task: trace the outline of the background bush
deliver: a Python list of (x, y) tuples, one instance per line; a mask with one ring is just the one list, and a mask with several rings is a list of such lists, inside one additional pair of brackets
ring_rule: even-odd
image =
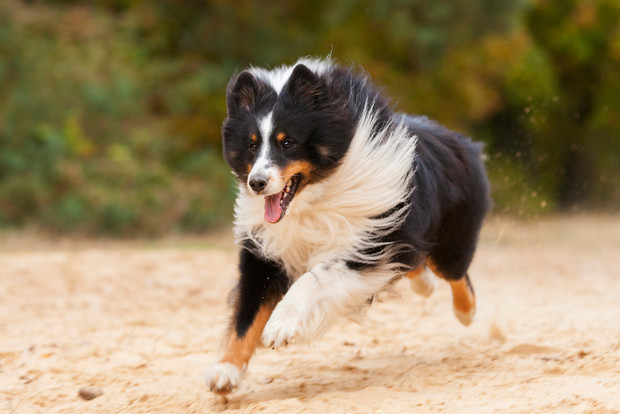
[(59, 232), (118, 235), (156, 235), (171, 231), (201, 231), (230, 221), (233, 197), (233, 179), (220, 154), (220, 126), (225, 115), (224, 90), (231, 73), (250, 64), (271, 67), (295, 61), (300, 55), (331, 55), (339, 62), (363, 66), (402, 110), (426, 115), (486, 142), (496, 212), (533, 216), (550, 211), (584, 209), (618, 209), (620, 202), (620, 3), (615, 0), (594, 0), (442, 2), (423, 0), (345, 1), (229, 1), (166, 0), (30, 1), (4, 0), (0, 5), (0, 228), (33, 226)]

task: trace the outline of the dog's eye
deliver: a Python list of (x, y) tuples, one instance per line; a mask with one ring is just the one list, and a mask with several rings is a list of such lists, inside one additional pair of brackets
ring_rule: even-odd
[(281, 146), (282, 144), (282, 148), (286, 149), (290, 149), (292, 147), (293, 143), (291, 140), (285, 139), (287, 140), (282, 141)]
[(255, 142), (251, 142), (248, 147), (250, 151), (254, 152), (255, 151), (256, 151), (258, 146), (257, 145)]

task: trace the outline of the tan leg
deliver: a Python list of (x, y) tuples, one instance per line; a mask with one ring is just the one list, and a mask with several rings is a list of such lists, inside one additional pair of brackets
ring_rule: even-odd
[(206, 379), (207, 383), (212, 391), (221, 394), (225, 394), (229, 393), (234, 389), (239, 386), (243, 372), (247, 365), (260, 341), (263, 330), (276, 305), (276, 301), (262, 304), (251, 325), (242, 337), (238, 337), (233, 326), (230, 330), (229, 337), (225, 351), (220, 361), (207, 372)]
[(472, 323), (476, 312), (476, 300), (472, 285), (467, 274), (458, 280), (453, 280), (445, 278), (431, 260), (427, 260), (427, 265), (435, 274), (449, 282), (452, 291), (453, 301), (453, 307), (454, 313), (457, 318), (463, 325), (468, 326)]
[(476, 302), (475, 295), (471, 286), (467, 274), (464, 277), (456, 281), (449, 281), (452, 290), (454, 313), (461, 323), (466, 326), (470, 325), (473, 321), (476, 310)]

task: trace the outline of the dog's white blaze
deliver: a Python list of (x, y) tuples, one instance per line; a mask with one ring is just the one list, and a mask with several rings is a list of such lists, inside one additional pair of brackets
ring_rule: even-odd
[(262, 118), (258, 121), (259, 129), (264, 142), (267, 143), (269, 142), (269, 138), (273, 131), (273, 110), (269, 114)]
[(251, 169), (250, 177), (261, 174), (265, 175), (271, 166), (271, 160), (269, 156), (270, 150), (270, 142), (269, 138), (273, 128), (272, 120), (273, 112), (270, 112), (268, 115), (261, 119), (258, 123), (261, 136), (261, 142), (259, 154)]
[(252, 192), (249, 182), (257, 176), (264, 176), (269, 177), (268, 184), (263, 193), (268, 195), (278, 193), (284, 186), (279, 169), (273, 165), (270, 156), (270, 142), (269, 138), (273, 131), (273, 112), (270, 113), (258, 121), (259, 129), (261, 134), (262, 140), (260, 147), (259, 154), (251, 169), (247, 183), (249, 191)]

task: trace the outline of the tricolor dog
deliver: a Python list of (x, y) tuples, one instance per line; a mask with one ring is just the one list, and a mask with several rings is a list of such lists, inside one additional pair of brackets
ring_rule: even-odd
[(483, 219), (490, 205), (489, 187), (482, 160), (481, 145), (426, 118), (396, 112), (364, 73), (323, 60), (303, 58), (295, 64), (271, 70), (250, 68), (233, 77), (227, 88), (227, 117), (223, 125), (223, 155), (238, 179), (238, 195), (235, 207), (234, 231), (240, 251), (238, 283), (232, 294), (234, 311), (221, 358), (207, 373), (207, 384), (216, 393), (228, 393), (237, 387), (257, 345), (277, 347), (296, 341), (309, 341), (323, 334), (337, 318), (357, 316), (377, 292), (399, 277), (407, 276), (414, 291), (428, 297), (437, 283), (435, 275), (451, 284), (454, 312), (463, 325), (471, 324), (476, 310), (474, 291), (468, 274)]

